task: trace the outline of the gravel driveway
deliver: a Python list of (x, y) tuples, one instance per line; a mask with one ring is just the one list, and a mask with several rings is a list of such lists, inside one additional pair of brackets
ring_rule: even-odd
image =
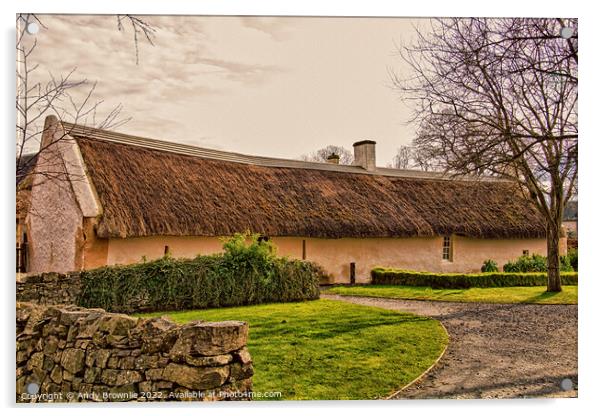
[[(353, 303), (430, 316), (440, 321), (450, 334), (450, 342), (446, 353), (437, 365), (421, 380), (398, 394), (396, 399), (417, 398), (505, 398), (528, 397), (577, 397), (577, 305), (488, 304), (400, 300), (344, 296), (321, 294), (322, 298), (341, 300)], [(567, 378), (571, 380), (574, 388), (566, 391), (561, 388), (561, 381)]]

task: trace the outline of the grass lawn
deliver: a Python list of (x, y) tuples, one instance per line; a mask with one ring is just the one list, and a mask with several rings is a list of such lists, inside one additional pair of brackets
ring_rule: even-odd
[(523, 303), (546, 304), (577, 304), (577, 286), (564, 286), (561, 293), (546, 293), (546, 287), (541, 286), (531, 287), (472, 288), (468, 289), (433, 289), (429, 287), (396, 286), (388, 285), (371, 285), (350, 287), (344, 286), (334, 287), (327, 290), (323, 293), (353, 296), (362, 296), (421, 300), (467, 302), (500, 303)]
[(273, 304), (215, 309), (147, 314), (142, 316), (168, 315), (176, 322), (183, 323), (193, 320), (243, 320), (249, 322), (250, 328), (248, 346), (253, 359), (255, 372), (253, 383), (255, 392), (278, 391), (282, 393), (281, 399), (287, 400), (372, 399), (384, 397), (400, 388), (418, 376), (432, 364), (442, 352), (448, 340), (445, 331), (438, 321), (409, 314), (329, 300), (318, 300), (305, 302)]

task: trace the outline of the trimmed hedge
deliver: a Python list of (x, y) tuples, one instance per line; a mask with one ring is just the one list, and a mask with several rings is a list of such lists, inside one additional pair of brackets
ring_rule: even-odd
[(316, 265), (309, 262), (274, 256), (275, 247), (268, 242), (263, 242), (251, 234), (238, 234), (224, 242), (224, 253), (207, 256), (199, 256), (193, 259), (173, 259), (168, 256), (158, 260), (125, 266), (110, 266), (81, 272), (82, 289), (78, 299), (79, 306), (91, 308), (98, 307), (113, 312), (130, 313), (134, 312), (196, 309), (257, 304), (275, 302), (292, 302), (319, 298), (319, 280), (323, 271)]
[[(372, 280), (372, 284), (387, 285), (418, 286), (426, 286), (436, 289), (461, 289), (475, 287), (485, 288), (490, 287), (533, 286), (547, 286), (547, 273), (502, 273), (498, 272), (484, 273), (437, 273), (410, 271), (394, 269), (376, 268), (371, 271)], [(561, 273), (561, 283), (564, 285), (578, 285), (578, 272)]]

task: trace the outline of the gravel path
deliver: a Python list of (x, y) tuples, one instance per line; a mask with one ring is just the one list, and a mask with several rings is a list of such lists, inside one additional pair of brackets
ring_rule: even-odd
[[(402, 300), (344, 296), (321, 294), (322, 298), (341, 300), (353, 303), (430, 316), (440, 321), (450, 334), (450, 342), (447, 351), (438, 364), (421, 380), (398, 394), (396, 399), (417, 398), (505, 398), (528, 397), (577, 397), (577, 305), (482, 304)], [(569, 378), (574, 384), (574, 389), (566, 391), (561, 388), (561, 380)]]

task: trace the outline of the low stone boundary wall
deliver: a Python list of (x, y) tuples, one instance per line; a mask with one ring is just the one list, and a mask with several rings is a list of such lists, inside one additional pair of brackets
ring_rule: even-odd
[(30, 303), (18, 302), (16, 312), (16, 364), (16, 402), (144, 401), (189, 400), (242, 400), (250, 398), (253, 370), (251, 358), (246, 346), (248, 334), (248, 323), (237, 321), (211, 322), (193, 322), (182, 326), (164, 318), (137, 318), (120, 314), (108, 313), (101, 309), (86, 309), (74, 306), (47, 306)]
[(319, 298), (319, 276), (321, 272), (318, 266), (309, 262), (285, 258), (275, 258), (264, 261), (264, 265), (251, 268), (241, 266), (240, 261), (224, 255), (198, 256), (193, 259), (174, 259), (168, 256), (156, 260), (127, 265), (116, 265), (62, 274), (54, 272), (31, 275), (19, 276), (16, 286), (16, 301), (51, 305), (72, 304), (89, 308), (101, 308), (107, 311), (119, 313), (157, 312), (168, 310), (201, 309), (281, 302), (295, 302)]
[(16, 300), (23, 302), (31, 302), (50, 305), (55, 304), (76, 304), (81, 290), (81, 279), (79, 271), (65, 274), (55, 273), (44, 273), (36, 275), (27, 275), (22, 277), (16, 284)]

